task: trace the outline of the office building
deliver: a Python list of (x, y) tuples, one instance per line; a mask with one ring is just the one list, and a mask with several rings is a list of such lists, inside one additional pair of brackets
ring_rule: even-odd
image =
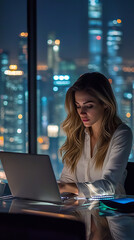
[(123, 35), (122, 30), (122, 20), (120, 19), (116, 19), (118, 20), (109, 21), (108, 23), (107, 40), (106, 45), (107, 43), (107, 69), (109, 78), (113, 79), (112, 80), (112, 84), (113, 88), (116, 98), (118, 105), (119, 116), (123, 117), (122, 113), (121, 102), (123, 95), (123, 86), (124, 82), (122, 68), (122, 58), (121, 54), (122, 38)]
[(49, 146), (49, 139), (47, 135), (47, 129), (49, 113), (49, 108), (48, 104), (49, 94), (48, 88), (49, 82), (47, 78), (47, 67), (45, 64), (44, 66), (38, 65), (37, 68), (37, 145), (38, 153), (41, 154), (48, 154)]
[(64, 102), (65, 104), (65, 97), (67, 89), (70, 87), (71, 81), (70, 76), (66, 74), (67, 75), (53, 75), (53, 79), (52, 77), (53, 83), (53, 88), (52, 99), (48, 98), (50, 105), (50, 101), (52, 102), (51, 107), (49, 104), (49, 108), (50, 112), (49, 113), (51, 116), (50, 121), (47, 128), (50, 146), (50, 150), (49, 148), (51, 158), (52, 160), (53, 167), (55, 171), (55, 173), (58, 179), (62, 168), (62, 165), (60, 157), (58, 155), (58, 150), (65, 140), (65, 136), (60, 126), (63, 121), (66, 117)]
[(60, 47), (60, 40), (55, 38), (55, 34), (54, 33), (50, 33), (48, 36), (47, 45), (48, 45), (47, 52), (47, 61), (48, 69), (52, 69), (52, 70), (54, 74), (58, 74), (59, 72), (59, 65), (60, 59), (59, 55)]
[(27, 41), (28, 33), (26, 32), (22, 32), (19, 34), (18, 45), (18, 63), (19, 69), (23, 71), (24, 75), (23, 76), (24, 78), (26, 74), (27, 76), (27, 65), (28, 57), (27, 44), (28, 46)]
[(4, 72), (8, 69), (9, 65), (9, 54), (1, 49), (0, 50), (0, 150), (3, 150), (4, 144), (4, 126), (3, 128), (4, 124), (4, 106), (3, 102), (4, 104), (5, 94), (4, 92), (5, 88), (5, 76)]
[(4, 135), (4, 146), (3, 150), (5, 151), (22, 152), (26, 152), (27, 137), (26, 128), (26, 117), (25, 100), (25, 96), (23, 78), (23, 71), (17, 69), (17, 65), (10, 65), (8, 70), (4, 71), (5, 76), (5, 80), (4, 99), (3, 103), (4, 113)]
[(103, 63), (102, 62), (103, 46), (102, 43), (103, 39), (102, 20), (102, 4), (100, 0), (88, 0), (88, 38), (89, 44), (88, 48), (89, 54), (89, 62), (88, 67), (89, 71), (97, 71), (102, 72), (103, 68), (102, 70)]
[[(134, 99), (133, 95), (134, 87), (134, 61), (132, 60), (128, 60), (124, 59), (123, 62), (122, 69), (124, 81), (124, 86), (123, 91), (124, 89), (123, 98), (124, 99), (127, 101), (127, 105), (129, 105), (129, 108), (127, 112), (126, 113), (126, 117), (125, 122), (126, 120), (128, 124), (133, 130), (134, 120), (134, 110), (133, 112), (134, 106)], [(124, 104), (123, 105), (124, 107)], [(134, 135), (134, 132), (133, 133)]]

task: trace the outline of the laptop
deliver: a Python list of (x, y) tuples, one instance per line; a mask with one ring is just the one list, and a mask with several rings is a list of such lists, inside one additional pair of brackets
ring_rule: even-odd
[(22, 153), (21, 153), (0, 152), (0, 160), (1, 162), (6, 175), (9, 186), (10, 189), (13, 197), (18, 198), (30, 199), (39, 201), (43, 201), (57, 203), (63, 203), (64, 198), (61, 197), (56, 179), (54, 173), (49, 156), (47, 155), (41, 155)]

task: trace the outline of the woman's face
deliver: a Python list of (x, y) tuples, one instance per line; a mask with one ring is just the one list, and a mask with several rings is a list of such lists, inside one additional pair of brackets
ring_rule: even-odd
[(85, 91), (76, 91), (75, 94), (75, 102), (77, 110), (78, 113), (85, 127), (97, 126), (98, 124), (98, 127), (101, 126), (102, 121), (104, 113), (104, 104), (100, 104), (100, 103), (97, 98), (96, 98), (92, 96), (88, 93)]

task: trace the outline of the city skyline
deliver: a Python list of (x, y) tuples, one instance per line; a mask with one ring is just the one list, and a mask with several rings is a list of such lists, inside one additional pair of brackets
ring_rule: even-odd
[[(49, 32), (55, 31), (56, 37), (60, 39), (61, 43), (60, 48), (60, 54), (61, 58), (66, 59), (84, 58), (88, 58), (88, 11), (87, 7), (88, 5), (88, 1), (76, 0), (63, 1), (59, 0), (44, 1), (40, 0), (41, 1), (37, 1), (37, 54), (39, 63), (46, 63), (47, 51), (47, 39)], [(11, 64), (15, 64), (18, 53), (17, 44), (19, 32), (26, 31), (26, 1), (20, 2), (18, 3), (14, 0), (10, 7), (10, 2), (6, 1), (1, 1), (1, 8), (2, 12), (0, 15), (0, 21), (2, 22), (1, 33), (0, 47), (5, 51), (9, 51), (11, 60)], [(118, 1), (114, 0), (110, 6), (109, 1), (103, 0), (103, 12), (104, 34), (105, 37), (106, 33), (107, 25), (108, 21), (120, 18), (122, 19), (123, 27), (123, 37), (122, 56), (127, 59), (133, 59), (133, 33), (131, 30), (132, 22), (134, 19), (132, 9), (133, 4), (132, 0), (129, 1), (129, 6), (126, 2), (119, 0)], [(21, 14), (22, 12), (24, 16), (20, 18)], [(8, 2), (9, 7), (6, 8)], [(7, 20), (7, 16), (9, 17)]]
[[(124, 59), (123, 51), (128, 51), (128, 47), (132, 45), (126, 43), (126, 46), (121, 53), (122, 40), (124, 43), (124, 31), (129, 30), (121, 27), (126, 15), (123, 19), (119, 6), (116, 9), (113, 3), (110, 14), (106, 11), (108, 4), (102, 5), (99, 0), (91, 0), (89, 6), (87, 0), (83, 4), (82, 0), (65, 1), (61, 0), (54, 0), (48, 1), (38, 0), (37, 5), (37, 64), (47, 65), (46, 69), (38, 65), (37, 70), (37, 150), (39, 154), (49, 154), (51, 158), (57, 177), (62, 167), (62, 162), (58, 155), (58, 149), (64, 143), (65, 137), (61, 125), (66, 116), (64, 103), (67, 90), (82, 73), (90, 71), (99, 71), (103, 73), (107, 76), (111, 84), (117, 100), (118, 106), (117, 105), (119, 116), (134, 130), (134, 117), (133, 110), (134, 100), (133, 87), (134, 83), (133, 76), (133, 66), (127, 70), (129, 63), (124, 71), (123, 57)], [(27, 66), (28, 62), (27, 53), (26, 5), (26, 1), (24, 1), (23, 10), (21, 7), (22, 1), (17, 7), (22, 13), (9, 7), (10, 11), (7, 19), (7, 14), (3, 15), (1, 22), (4, 24), (2, 37), (0, 40), (0, 48), (3, 48), (3, 53), (0, 49), (0, 73), (1, 89), (0, 94), (1, 98), (0, 105), (0, 124), (1, 128), (0, 143), (1, 150), (27, 152), (29, 143), (28, 134), (28, 96), (29, 92), (27, 86), (28, 81), (27, 76)], [(15, 16), (16, 22), (12, 22), (11, 16)], [(7, 10), (3, 1), (3, 12)], [(133, 159), (133, 151), (129, 158)], [(24, 73), (19, 75), (20, 70)], [(45, 1), (47, 7), (43, 6)], [(24, 16), (19, 18), (19, 14)], [(14, 64), (18, 64), (18, 69)], [(12, 3), (14, 7), (15, 0)]]

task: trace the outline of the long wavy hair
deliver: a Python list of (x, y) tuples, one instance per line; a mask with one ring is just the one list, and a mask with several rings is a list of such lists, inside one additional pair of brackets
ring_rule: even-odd
[[(60, 153), (62, 157), (62, 161), (69, 167), (72, 172), (74, 172), (83, 150), (84, 145), (85, 133), (85, 128), (81, 120), (79, 115), (78, 115), (75, 103), (75, 91), (85, 91), (97, 99), (101, 104), (105, 104), (106, 108), (105, 108), (102, 122), (100, 135), (99, 140), (98, 150), (94, 157), (95, 163), (95, 168), (102, 168), (103, 164), (111, 138), (118, 125), (122, 123), (121, 119), (117, 116), (117, 112), (116, 101), (110, 84), (107, 78), (103, 74), (96, 72), (91, 73), (86, 73), (80, 76), (76, 82), (69, 88), (66, 94), (65, 107), (67, 112), (67, 116), (61, 125), (66, 135), (66, 140), (60, 149)], [(89, 130), (91, 134), (91, 127), (89, 127)]]

